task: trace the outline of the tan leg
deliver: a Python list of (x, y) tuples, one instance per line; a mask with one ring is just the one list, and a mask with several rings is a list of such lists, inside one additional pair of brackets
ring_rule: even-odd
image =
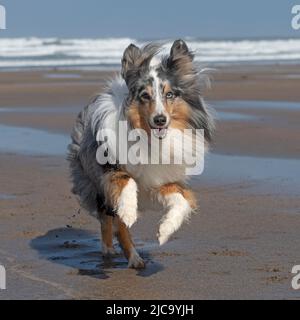
[(124, 254), (128, 261), (128, 267), (131, 268), (138, 269), (145, 268), (145, 263), (141, 257), (140, 257), (135, 248), (129, 230), (126, 226), (117, 215), (115, 218), (114, 216), (114, 222), (116, 234), (117, 237)]
[(103, 255), (111, 255), (115, 254), (115, 251), (113, 245), (113, 217), (109, 216), (104, 213), (102, 213), (100, 217), (101, 226), (102, 242), (102, 251)]

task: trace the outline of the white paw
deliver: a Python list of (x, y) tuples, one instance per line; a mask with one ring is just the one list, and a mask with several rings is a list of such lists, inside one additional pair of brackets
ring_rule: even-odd
[(166, 220), (160, 225), (159, 230), (158, 235), (157, 235), (159, 243), (161, 246), (165, 244), (169, 239), (170, 237), (176, 230), (170, 221)]
[(118, 202), (117, 214), (129, 229), (137, 220), (138, 216), (137, 206), (138, 208), (137, 201), (137, 187), (136, 183), (133, 179), (129, 179), (128, 183), (127, 184), (122, 191)]
[(130, 257), (128, 263), (128, 268), (139, 269), (144, 269), (145, 267), (145, 263), (144, 261), (139, 255), (136, 251), (137, 250), (133, 249)]
[(158, 240), (161, 246), (169, 240), (170, 236), (180, 228), (184, 221), (190, 217), (192, 210), (188, 202), (182, 195), (178, 193), (174, 193), (166, 197), (167, 206), (171, 208), (167, 213), (164, 218), (159, 228), (158, 236)]

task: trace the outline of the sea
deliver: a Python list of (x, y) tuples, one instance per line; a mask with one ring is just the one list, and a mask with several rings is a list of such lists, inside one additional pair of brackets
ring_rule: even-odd
[[(131, 43), (142, 46), (149, 41), (130, 38), (67, 39), (27, 37), (29, 38), (0, 38), (0, 70), (42, 69), (45, 68), (72, 69), (107, 70), (119, 68), (124, 49)], [(186, 41), (190, 48), (195, 54), (195, 60), (200, 63), (207, 66), (238, 64), (291, 64), (300, 62), (300, 39), (266, 39), (244, 40), (203, 40), (195, 38), (185, 38)], [(167, 54), (172, 44), (171, 40), (156, 40), (163, 45), (162, 54)]]

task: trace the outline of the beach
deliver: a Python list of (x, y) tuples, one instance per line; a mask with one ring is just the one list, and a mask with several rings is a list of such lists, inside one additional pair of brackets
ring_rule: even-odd
[(217, 130), (202, 175), (192, 179), (191, 184), (197, 195), (200, 210), (166, 244), (160, 248), (155, 235), (162, 212), (143, 212), (132, 232), (138, 250), (147, 262), (147, 269), (139, 271), (127, 269), (127, 262), (121, 254), (111, 259), (104, 259), (101, 254), (100, 224), (80, 208), (70, 189), (66, 148), (76, 115), (96, 94), (103, 91), (106, 80), (114, 75), (115, 71), (70, 70), (49, 69), (32, 71), (0, 72), (0, 206), (0, 262), (7, 270), (7, 290), (0, 290), (0, 299), (226, 299), (300, 299), (300, 291), (293, 290), (291, 283), (293, 276), (291, 272), (294, 265), (300, 265), (300, 244), (299, 240), (300, 218), (300, 143), (300, 66), (292, 64), (275, 64), (220, 66), (211, 72), (211, 87), (203, 91), (204, 99), (216, 110)]

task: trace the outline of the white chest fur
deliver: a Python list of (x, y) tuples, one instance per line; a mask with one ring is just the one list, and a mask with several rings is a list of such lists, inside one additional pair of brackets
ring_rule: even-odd
[(166, 165), (159, 164), (137, 165), (133, 165), (127, 164), (126, 169), (136, 181), (142, 187), (147, 190), (148, 189), (156, 188), (162, 185), (174, 182), (185, 182), (188, 177), (185, 170), (187, 168), (183, 165), (174, 165), (170, 164)]

